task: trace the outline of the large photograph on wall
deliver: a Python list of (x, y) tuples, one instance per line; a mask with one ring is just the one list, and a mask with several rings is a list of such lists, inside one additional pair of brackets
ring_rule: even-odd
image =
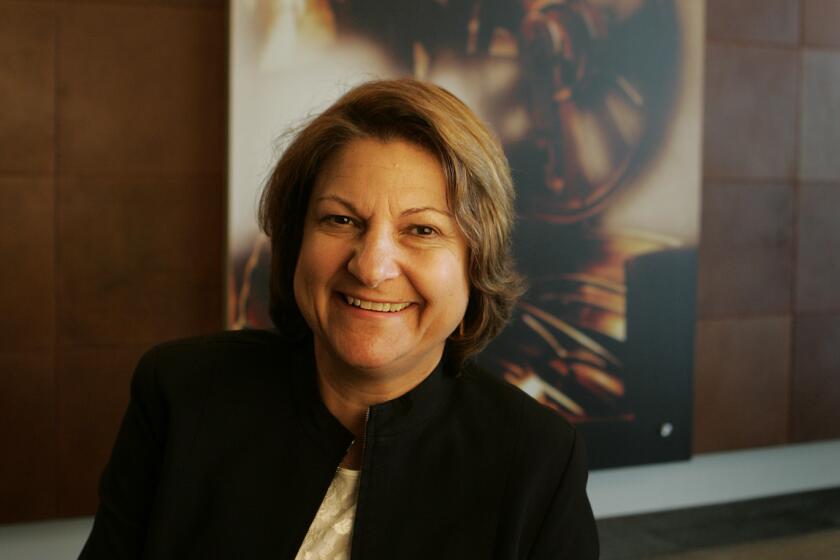
[(269, 257), (267, 240), (258, 233), (255, 217), (260, 191), (272, 166), (295, 130), (353, 86), (369, 79), (411, 76), (440, 84), (467, 102), (494, 129), (505, 147), (516, 185), (518, 220), (514, 246), (518, 267), (528, 279), (529, 290), (519, 304), (509, 327), (476, 359), (485, 369), (517, 386), (576, 425), (586, 438), (592, 468), (688, 458), (691, 450), (691, 382), (697, 242), (699, 234), (703, 3), (685, 0), (236, 0), (231, 3), (231, 88), (228, 316), (230, 328), (270, 327), (267, 310)]

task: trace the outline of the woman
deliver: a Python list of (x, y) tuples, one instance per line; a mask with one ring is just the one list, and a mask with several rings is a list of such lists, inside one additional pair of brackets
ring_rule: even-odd
[(505, 157), (496, 139), (465, 105), (442, 88), (410, 80), (370, 82), (351, 90), (300, 132), (279, 160), (262, 197), (260, 222), (272, 240), (271, 313), (277, 332), (241, 331), (160, 345), (142, 357), (132, 383), (132, 399), (100, 486), (101, 504), (81, 558), (499, 558), (597, 558), (597, 535), (586, 493), (582, 442), (563, 419), (513, 387), (477, 370), (466, 360), (501, 330), (521, 289), (509, 255), (513, 190)]

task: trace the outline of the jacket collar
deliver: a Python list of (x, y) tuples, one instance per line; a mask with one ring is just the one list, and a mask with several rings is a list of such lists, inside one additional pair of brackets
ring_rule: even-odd
[[(329, 411), (320, 396), (317, 386), (312, 341), (310, 336), (303, 340), (297, 340), (288, 346), (288, 350), (278, 355), (278, 360), (289, 361), (292, 365), (288, 372), (296, 406), (303, 430), (316, 440), (323, 444), (324, 450), (331, 454), (337, 454), (336, 461), (340, 460), (354, 439), (354, 435), (339, 422)], [(289, 360), (289, 353), (293, 359)]]
[(443, 359), (421, 383), (405, 394), (392, 400), (370, 407), (370, 415), (368, 421), (368, 430), (372, 429), (375, 436), (390, 436), (423, 424), (442, 407), (448, 399), (453, 384), (452, 379), (443, 375)]
[[(394, 435), (424, 423), (447, 403), (455, 385), (453, 377), (444, 374), (445, 357), (421, 383), (405, 394), (392, 400), (372, 406), (368, 420), (368, 433), (376, 437)], [(322, 400), (317, 387), (315, 362), (312, 338), (308, 336), (304, 341), (298, 341), (295, 345), (295, 365), (290, 372), (296, 400), (306, 420), (308, 427), (327, 439), (329, 447), (338, 446), (347, 449), (354, 436), (331, 414)]]

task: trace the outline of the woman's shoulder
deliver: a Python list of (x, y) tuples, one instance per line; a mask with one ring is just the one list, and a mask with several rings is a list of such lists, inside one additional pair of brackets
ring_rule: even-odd
[(292, 342), (273, 330), (251, 329), (242, 330), (229, 330), (171, 340), (159, 343), (151, 348), (149, 352), (167, 354), (202, 353), (210, 351), (235, 351), (235, 349), (244, 349), (275, 348), (279, 346), (293, 347)]
[(276, 375), (280, 366), (292, 364), (302, 353), (302, 345), (289, 340), (271, 330), (240, 330), (221, 332), (168, 341), (155, 345), (141, 357), (134, 374), (132, 384), (133, 388), (154, 386), (160, 391), (182, 393), (192, 391), (198, 385), (205, 384), (211, 376), (218, 381), (231, 380), (244, 381), (268, 375)]
[(555, 410), (545, 406), (517, 387), (495, 375), (490, 373), (473, 362), (467, 362), (463, 368), (459, 377), (463, 379), (463, 383), (469, 387), (468, 391), (478, 395), (483, 402), (484, 409), (494, 411), (493, 416), (506, 418), (505, 422), (514, 422), (522, 445), (538, 449), (569, 449), (574, 445), (576, 438), (576, 430), (568, 420)]
[(301, 346), (271, 330), (244, 329), (246, 330), (226, 331), (172, 340), (160, 343), (149, 349), (141, 359), (154, 361), (162, 366), (184, 365), (188, 369), (210, 362), (217, 365), (230, 360), (238, 361), (243, 360), (252, 361), (285, 354), (289, 355), (299, 351)]

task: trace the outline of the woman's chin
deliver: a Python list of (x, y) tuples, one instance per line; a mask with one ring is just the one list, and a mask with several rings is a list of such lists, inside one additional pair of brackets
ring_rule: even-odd
[(347, 368), (364, 374), (388, 376), (392, 374), (408, 373), (427, 366), (424, 362), (435, 358), (431, 356), (429, 351), (423, 351), (416, 347), (412, 348), (405, 344), (405, 340), (386, 340), (375, 342), (368, 341), (359, 343), (350, 344), (339, 342), (332, 346), (332, 357), (341, 365)]
[(372, 348), (355, 348), (337, 352), (336, 353), (339, 360), (351, 368), (361, 371), (368, 371), (373, 372), (383, 370), (387, 370), (399, 365), (402, 353), (393, 347), (380, 349)]
[(369, 333), (352, 333), (344, 332), (337, 335), (321, 338), (321, 344), (316, 343), (316, 353), (321, 353), (323, 357), (329, 359), (337, 370), (343, 370), (348, 373), (355, 372), (363, 375), (391, 377), (395, 375), (416, 373), (417, 370), (429, 370), (435, 366), (442, 355), (444, 344), (426, 343), (416, 340), (404, 332), (397, 336), (373, 336)]

